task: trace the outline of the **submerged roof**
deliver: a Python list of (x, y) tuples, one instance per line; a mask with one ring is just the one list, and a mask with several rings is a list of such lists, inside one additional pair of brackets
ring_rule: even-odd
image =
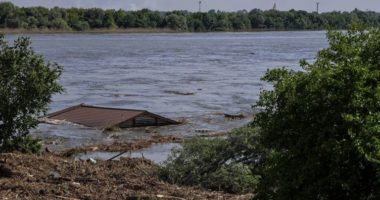
[(83, 125), (90, 127), (97, 127), (102, 128), (116, 126), (122, 123), (135, 118), (143, 114), (147, 114), (159, 119), (167, 121), (170, 124), (179, 124), (176, 121), (159, 116), (144, 110), (123, 109), (117, 108), (112, 108), (92, 106), (83, 104), (74, 106), (49, 114), (47, 117), (51, 119), (60, 120), (64, 120)]

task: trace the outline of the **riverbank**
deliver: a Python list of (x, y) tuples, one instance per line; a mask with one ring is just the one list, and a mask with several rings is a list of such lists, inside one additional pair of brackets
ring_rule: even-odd
[(118, 161), (86, 161), (70, 159), (49, 153), (45, 153), (41, 155), (37, 155), (14, 153), (0, 154), (0, 199), (68, 199), (72, 200), (81, 199), (174, 199), (178, 200), (185, 199), (235, 199), (237, 200), (250, 199), (251, 195), (234, 195), (217, 192), (211, 192), (200, 188), (184, 187), (168, 184), (160, 181), (156, 174), (157, 166), (150, 161), (142, 159), (124, 158)]
[(0, 29), (0, 33), (3, 34), (66, 34), (70, 33), (70, 34), (91, 33), (175, 33), (180, 32), (171, 29), (161, 28), (129, 28), (125, 29), (92, 29), (80, 31), (70, 30), (48, 29)]
[(307, 32), (314, 31), (323, 31), (323, 29), (306, 30), (272, 29), (257, 29), (237, 31), (206, 31), (202, 32), (186, 31), (175, 30), (166, 28), (137, 28), (115, 29), (92, 29), (79, 31), (71, 30), (46, 29), (0, 29), (0, 34), (86, 34), (90, 33), (97, 34), (109, 34), (116, 33), (114, 34), (123, 33), (209, 33), (238, 32), (236, 33), (243, 32), (271, 32), (294, 31), (309, 31)]

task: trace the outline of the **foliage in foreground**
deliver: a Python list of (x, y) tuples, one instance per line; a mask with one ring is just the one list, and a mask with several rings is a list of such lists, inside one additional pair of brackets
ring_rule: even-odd
[[(352, 29), (347, 32), (329, 31), (328, 36), (330, 47), (319, 52), (313, 65), (302, 60), (303, 71), (291, 71), (284, 68), (269, 71), (262, 79), (273, 83), (274, 89), (270, 91), (263, 91), (256, 106), (260, 111), (250, 126), (251, 131), (245, 131), (237, 141), (235, 132), (223, 142), (223, 148), (212, 148), (208, 143), (213, 144), (215, 140), (206, 140), (199, 143), (205, 143), (205, 150), (200, 144), (194, 154), (184, 151), (175, 158), (168, 165), (173, 172), (181, 172), (179, 160), (183, 160), (185, 165), (190, 162), (194, 162), (200, 166), (193, 165), (196, 171), (205, 167), (210, 170), (202, 173), (206, 174), (220, 170), (223, 166), (216, 162), (196, 162), (209, 157), (234, 163), (238, 163), (250, 169), (252, 177), (260, 177), (255, 189), (256, 199), (339, 199), (380, 199), (380, 60), (380, 29), (365, 30), (359, 29)], [(183, 184), (200, 185), (211, 188), (213, 187), (198, 181)], [(181, 183), (181, 178), (176, 177), (177, 182)], [(240, 190), (250, 191), (252, 188)]]
[[(166, 181), (176, 184), (187, 185), (198, 185), (215, 190), (222, 190), (231, 193), (245, 193), (252, 192), (256, 186), (258, 179), (252, 172), (249, 166), (245, 164), (240, 158), (233, 156), (238, 155), (235, 150), (229, 145), (229, 141), (221, 138), (215, 139), (209, 139), (195, 138), (188, 141), (183, 145), (183, 149), (177, 149), (173, 151), (171, 156), (165, 163), (165, 167), (160, 169), (160, 177)], [(239, 134), (250, 132), (252, 131), (244, 128), (234, 131), (234, 140), (239, 141), (239, 145), (250, 145), (245, 140), (246, 138), (240, 136)]]
[(49, 103), (53, 94), (61, 92), (64, 89), (59, 85), (57, 81), (61, 73), (61, 68), (56, 64), (47, 63), (42, 56), (36, 54), (30, 46), (30, 39), (22, 37), (16, 40), (12, 46), (7, 43), (2, 35), (0, 38), (0, 152), (13, 151), (15, 150), (23, 152), (37, 152), (41, 147), (38, 141), (32, 138), (29, 134), (29, 130), (37, 126), (37, 118), (46, 112), (48, 103)]

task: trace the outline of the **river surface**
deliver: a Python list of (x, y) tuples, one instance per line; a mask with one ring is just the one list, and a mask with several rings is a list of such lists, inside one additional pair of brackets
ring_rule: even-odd
[[(210, 33), (144, 34), (44, 34), (30, 35), (34, 49), (48, 60), (62, 65), (65, 69), (60, 81), (65, 88), (65, 93), (54, 96), (51, 106), (51, 112), (82, 103), (93, 105), (147, 110), (170, 118), (187, 121), (184, 125), (144, 129), (129, 129), (105, 134), (103, 131), (70, 124), (60, 125), (51, 125), (41, 124), (32, 134), (51, 142), (52, 148), (60, 149), (68, 147), (125, 140), (130, 140), (148, 137), (152, 134), (173, 134), (188, 137), (207, 132), (225, 132), (248, 123), (251, 119), (250, 117), (240, 120), (226, 120), (223, 113), (233, 114), (242, 113), (249, 115), (253, 112), (251, 107), (258, 99), (260, 90), (271, 87), (259, 79), (269, 69), (285, 66), (300, 71), (298, 63), (300, 59), (313, 60), (317, 52), (328, 45), (324, 32), (257, 32), (253, 33)], [(7, 35), (7, 40), (14, 40), (19, 35)], [(181, 95), (177, 93), (194, 93), (191, 95)]]

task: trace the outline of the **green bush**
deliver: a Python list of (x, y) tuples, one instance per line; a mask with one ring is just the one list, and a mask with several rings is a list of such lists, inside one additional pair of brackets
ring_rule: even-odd
[(7, 146), (11, 147), (10, 150), (16, 150), (20, 152), (27, 153), (38, 153), (41, 149), (42, 145), (39, 139), (36, 139), (30, 136), (31, 135), (27, 135), (23, 137), (16, 137), (12, 140), (11, 140), (9, 145)]
[(90, 29), (90, 26), (88, 22), (83, 21), (80, 21), (76, 22), (71, 25), (74, 30), (79, 31), (84, 31)]
[(253, 175), (249, 165), (244, 164), (241, 162), (236, 162), (236, 159), (231, 158), (232, 150), (227, 140), (219, 138), (215, 139), (210, 139), (194, 138), (184, 144), (182, 149), (175, 150), (170, 157), (161, 168), (159, 173), (161, 178), (166, 181), (177, 184), (199, 186), (215, 190), (221, 190), (232, 193), (243, 193), (252, 192), (257, 183), (257, 177)]
[(58, 18), (53, 20), (52, 20), (50, 28), (60, 30), (71, 30), (70, 25), (69, 27), (65, 20), (61, 19), (62, 18)]
[(56, 64), (47, 63), (42, 56), (36, 54), (30, 46), (30, 39), (22, 37), (16, 40), (12, 46), (7, 43), (2, 35), (0, 38), (0, 152), (16, 151), (27, 152), (37, 152), (41, 146), (38, 140), (33, 139), (29, 135), (29, 130), (36, 127), (38, 123), (37, 118), (46, 113), (50, 101), (53, 94), (61, 92), (63, 89), (58, 82), (61, 72), (61, 67)]
[(367, 30), (355, 28), (346, 32), (330, 31), (328, 35), (330, 47), (319, 52), (315, 62), (311, 64), (304, 61), (300, 62), (304, 71), (291, 71), (284, 69), (270, 70), (263, 79), (274, 84), (274, 91), (263, 91), (257, 105), (264, 110), (258, 114), (253, 126), (260, 127), (260, 141), (264, 148), (272, 150), (274, 153), (268, 156), (268, 161), (261, 172), (262, 178), (258, 190), (257, 199), (380, 199), (380, 177), (378, 173), (380, 168), (380, 130), (379, 126), (380, 116), (380, 30), (376, 29)]

